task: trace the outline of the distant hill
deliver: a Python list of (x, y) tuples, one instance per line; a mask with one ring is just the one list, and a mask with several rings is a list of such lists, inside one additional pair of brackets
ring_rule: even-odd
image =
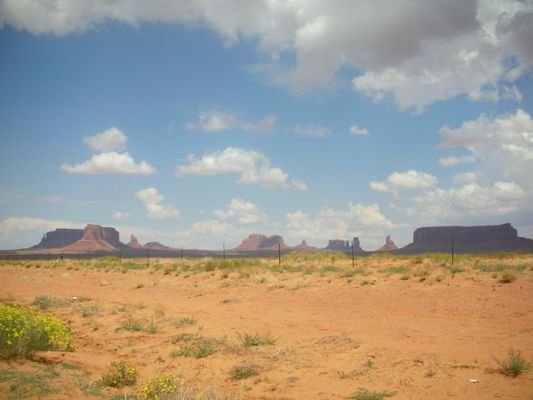
[(283, 249), (290, 248), (284, 242), (283, 237), (278, 235), (267, 236), (260, 234), (251, 234), (248, 238), (244, 239), (241, 244), (232, 250), (235, 251), (243, 251), (241, 250), (250, 251), (257, 250), (274, 249), (278, 249), (279, 245)]

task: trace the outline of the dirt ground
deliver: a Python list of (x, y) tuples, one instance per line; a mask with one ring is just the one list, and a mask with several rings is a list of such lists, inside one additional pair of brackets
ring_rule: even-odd
[[(358, 261), (357, 270), (351, 271), (351, 260), (339, 260), (332, 269), (318, 263), (315, 271), (271, 270), (278, 260), (263, 260), (259, 266), (195, 271), (202, 261), (188, 261), (187, 270), (180, 269), (181, 260), (160, 260), (156, 268), (130, 269), (121, 266), (99, 267), (75, 261), (3, 263), (0, 267), (0, 302), (29, 305), (40, 295), (56, 299), (46, 311), (70, 323), (78, 350), (74, 352), (36, 354), (33, 360), (0, 361), (0, 398), (86, 399), (104, 398), (125, 399), (150, 378), (167, 372), (179, 375), (188, 387), (200, 390), (212, 389), (231, 398), (258, 399), (345, 399), (362, 389), (393, 394), (392, 399), (533, 399), (533, 370), (515, 378), (501, 374), (497, 360), (505, 360), (510, 348), (520, 350), (526, 359), (533, 360), (533, 255), (516, 258), (464, 260), (456, 270), (430, 259), (414, 258), (369, 259)], [(137, 386), (125, 389), (100, 389), (97, 383), (112, 361), (124, 361), (138, 369), (140, 375)], [(230, 374), (232, 367), (243, 362), (256, 364), (259, 374), (245, 379), (237, 379)], [(214, 353), (203, 357), (185, 356), (183, 348), (208, 344)], [(276, 340), (271, 344), (244, 346), (243, 339), (246, 334), (258, 334)], [(40, 384), (25, 387), (20, 377), (25, 371), (43, 377)], [(505, 271), (517, 279), (509, 283), (501, 281)], [(134, 322), (139, 330), (129, 330)]]

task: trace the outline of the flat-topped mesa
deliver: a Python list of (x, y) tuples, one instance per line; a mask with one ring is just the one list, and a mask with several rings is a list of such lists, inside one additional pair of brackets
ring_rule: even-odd
[(77, 241), (62, 248), (63, 251), (68, 252), (83, 252), (104, 251), (111, 252), (117, 250), (123, 246), (120, 242), (118, 232), (113, 228), (108, 228), (93, 224), (88, 224), (83, 231), (83, 236)]
[(162, 244), (159, 242), (149, 242), (142, 246), (142, 247), (146, 249), (155, 250), (171, 250), (171, 248)]
[(254, 250), (273, 249), (279, 246), (283, 249), (288, 248), (284, 241), (283, 237), (279, 235), (273, 235), (268, 237), (264, 235), (260, 234), (251, 234), (248, 238), (243, 240), (241, 244), (232, 250)]
[(507, 223), (502, 225), (482, 226), (456, 226), (434, 227), (425, 227), (417, 228), (413, 235), (413, 244), (418, 245), (429, 245), (449, 243), (453, 240), (458, 243), (499, 242), (512, 241), (518, 238), (517, 230)]
[(433, 227), (425, 227), (417, 228), (413, 235), (413, 242), (400, 250), (402, 252), (424, 252), (441, 251), (450, 252), (453, 246), (455, 251), (464, 252), (481, 252), (512, 251), (529, 251), (533, 250), (533, 240), (519, 237), (516, 229), (510, 223), (499, 225), (477, 226), (455, 226)]
[(390, 235), (387, 235), (385, 245), (380, 248), (376, 251), (382, 252), (393, 251), (398, 249), (398, 248), (394, 242), (390, 237)]
[(50, 249), (60, 248), (74, 243), (82, 238), (84, 231), (83, 229), (76, 229), (58, 228), (53, 231), (47, 232), (43, 237), (40, 243), (32, 248), (37, 249), (41, 248)]

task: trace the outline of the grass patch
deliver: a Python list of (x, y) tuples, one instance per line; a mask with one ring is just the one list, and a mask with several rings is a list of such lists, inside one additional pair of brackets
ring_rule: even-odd
[(122, 328), (128, 331), (135, 332), (139, 332), (144, 330), (144, 326), (140, 321), (136, 320), (131, 316), (127, 316), (125, 320), (121, 322), (121, 328)]
[(239, 380), (246, 379), (252, 376), (258, 376), (261, 371), (261, 367), (256, 364), (244, 363), (236, 365), (230, 370), (230, 375), (235, 379)]
[(508, 350), (508, 356), (506, 360), (501, 361), (497, 359), (496, 361), (500, 367), (500, 372), (506, 376), (517, 377), (524, 373), (532, 367), (532, 363), (526, 360), (522, 355), (520, 351), (516, 351), (512, 348)]
[(408, 268), (404, 266), (400, 266), (396, 267), (393, 267), (378, 269), (377, 273), (390, 274), (405, 274), (409, 272), (409, 268)]
[(216, 345), (211, 341), (204, 340), (198, 342), (194, 344), (184, 346), (177, 352), (177, 356), (187, 357), (204, 358), (210, 356), (216, 352)]
[(90, 305), (92, 306), (83, 307), (82, 310), (82, 316), (85, 317), (100, 316), (102, 315), (102, 311), (100, 306), (98, 305)]
[(263, 335), (257, 333), (253, 335), (251, 334), (245, 333), (239, 336), (244, 346), (250, 347), (266, 345), (272, 345), (276, 343), (276, 339), (273, 338), (270, 333)]
[(370, 391), (366, 389), (360, 387), (359, 391), (348, 397), (348, 399), (355, 400), (382, 400), (388, 397), (392, 397), (397, 393), (393, 392), (380, 392)]
[(186, 342), (190, 341), (194, 339), (194, 334), (188, 333), (181, 333), (183, 334), (176, 335), (171, 338), (172, 343), (185, 342)]
[(102, 375), (101, 382), (102, 386), (107, 387), (122, 388), (120, 387), (130, 386), (136, 383), (138, 377), (138, 373), (135, 368), (130, 366), (126, 363), (121, 361), (122, 362), (112, 362), (110, 367), (108, 371)]
[(60, 375), (52, 368), (48, 367), (42, 369), (36, 373), (34, 372), (25, 372), (13, 370), (6, 370), (0, 371), (0, 383), (6, 382), (10, 383), (8, 391), (5, 395), (10, 399), (41, 398), (59, 392), (57, 388), (50, 386), (50, 381), (58, 377)]
[(197, 319), (193, 318), (195, 317), (190, 317), (186, 316), (185, 317), (181, 317), (176, 320), (175, 323), (176, 328), (183, 328), (183, 327), (195, 325), (197, 323)]

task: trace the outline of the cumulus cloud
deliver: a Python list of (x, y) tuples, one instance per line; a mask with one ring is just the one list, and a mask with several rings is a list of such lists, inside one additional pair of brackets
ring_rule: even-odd
[(460, 127), (456, 128), (445, 126), (440, 129), (439, 133), (443, 138), (441, 148), (463, 148), (469, 150), (478, 160), (474, 171), (482, 183), (491, 184), (496, 181), (514, 181), (524, 188), (529, 193), (533, 188), (533, 182), (530, 177), (531, 163), (533, 152), (533, 119), (527, 112), (519, 108), (514, 112), (495, 117), (490, 117), (483, 114), (476, 120), (466, 121), (462, 123)]
[(127, 138), (125, 134), (117, 128), (113, 127), (104, 131), (93, 136), (85, 137), (83, 140), (84, 143), (94, 150), (105, 152), (116, 151), (125, 151), (127, 143)]
[(202, 158), (197, 159), (191, 154), (187, 157), (188, 165), (178, 166), (176, 172), (179, 176), (192, 175), (209, 176), (236, 173), (241, 175), (238, 182), (244, 184), (259, 184), (266, 187), (280, 187), (304, 191), (307, 190), (307, 186), (304, 182), (294, 179), (290, 179), (288, 174), (279, 168), (271, 167), (269, 159), (261, 153), (256, 151), (229, 147), (222, 151), (214, 151), (206, 153)]
[(329, 128), (319, 125), (313, 124), (308, 125), (295, 125), (292, 129), (295, 133), (306, 136), (309, 136), (317, 138), (324, 138), (331, 135), (331, 131)]
[[(486, 99), (494, 101), (504, 98), (519, 100), (522, 96), (514, 84), (533, 64), (531, 45), (533, 34), (533, 4), (529, 1), (469, 0), (453, 0), (442, 2), (429, 2), (425, 0), (402, 0), (392, 3), (386, 0), (331, 2), (286, 2), (266, 1), (222, 2), (214, 0), (175, 3), (164, 0), (145, 2), (115, 1), (51, 0), (46, 2), (5, 0), (0, 5), (0, 25), (6, 24), (38, 34), (49, 33), (60, 35), (83, 31), (113, 20), (135, 25), (146, 21), (208, 26), (219, 34), (227, 45), (245, 38), (254, 38), (262, 61), (254, 66), (254, 70), (273, 74), (272, 80), (298, 88), (327, 85), (334, 80), (337, 71), (345, 65), (360, 72), (353, 79), (353, 89), (377, 101), (391, 96), (400, 108), (421, 111), (429, 104), (463, 94), (474, 100)], [(285, 67), (292, 59), (297, 61), (292, 69)]]
[(130, 214), (126, 212), (117, 211), (113, 211), (112, 215), (114, 219), (118, 220), (119, 221), (125, 221), (129, 219), (130, 218)]
[(66, 228), (84, 228), (83, 224), (76, 223), (62, 220), (52, 220), (40, 218), (12, 216), (0, 221), (0, 242), (14, 246), (28, 246), (32, 244), (37, 244), (46, 232), (54, 230), (59, 227)]
[(185, 124), (185, 128), (192, 131), (199, 130), (206, 132), (217, 132), (231, 129), (242, 130), (250, 132), (264, 132), (272, 130), (276, 124), (277, 118), (273, 115), (269, 115), (263, 119), (255, 123), (249, 122), (241, 119), (231, 113), (216, 111), (206, 111), (199, 114), (196, 122), (189, 122)]
[(250, 202), (247, 202), (239, 198), (233, 198), (227, 206), (227, 211), (215, 210), (213, 213), (216, 218), (223, 220), (234, 219), (243, 224), (247, 224), (266, 223), (267, 219), (265, 214), (254, 204)]
[(361, 128), (354, 124), (355, 125), (350, 126), (349, 131), (352, 135), (361, 136), (368, 136), (369, 134), (368, 130), (365, 128)]
[(93, 155), (91, 159), (87, 161), (73, 165), (63, 164), (60, 168), (63, 172), (72, 173), (95, 174), (113, 174), (136, 175), (150, 175), (156, 173), (156, 169), (145, 161), (136, 163), (128, 152), (116, 152), (125, 150), (127, 142), (127, 137), (118, 129), (113, 127), (103, 132), (84, 138), (84, 143), (94, 150), (101, 151), (101, 153)]
[(369, 185), (371, 189), (380, 192), (389, 192), (398, 195), (399, 191), (413, 189), (430, 189), (436, 186), (438, 182), (437, 178), (427, 173), (413, 170), (409, 170), (404, 172), (395, 172), (389, 175), (385, 181), (371, 181)]
[(491, 216), (506, 215), (518, 211), (519, 205), (525, 197), (525, 193), (522, 187), (514, 182), (496, 182), (490, 186), (482, 186), (476, 183), (470, 183), (458, 188), (452, 188), (447, 190), (438, 188), (414, 199), (417, 207), (408, 210), (411, 215), (415, 215), (427, 222), (431, 223), (453, 219), (466, 218), (470, 216)]
[(93, 155), (91, 159), (82, 163), (72, 165), (64, 164), (60, 167), (62, 171), (70, 173), (97, 174), (113, 174), (136, 175), (150, 175), (155, 173), (156, 169), (145, 161), (141, 161), (140, 163), (136, 163), (131, 156), (127, 153), (108, 152), (99, 154)]
[(447, 167), (456, 166), (454, 165), (463, 164), (473, 163), (476, 161), (476, 157), (471, 155), (469, 156), (449, 156), (439, 159), (439, 162), (442, 166)]
[(453, 178), (453, 182), (458, 185), (475, 182), (477, 179), (477, 175), (473, 172), (463, 172), (465, 173), (460, 173), (456, 174)]
[(286, 227), (289, 238), (296, 240), (303, 238), (313, 240), (325, 240), (329, 238), (347, 239), (353, 236), (367, 235), (372, 230), (379, 228), (393, 228), (395, 225), (383, 215), (378, 204), (374, 204), (368, 205), (348, 203), (346, 210), (335, 210), (325, 207), (313, 216), (301, 210), (297, 210), (286, 215), (287, 221)]
[(136, 192), (136, 196), (146, 209), (147, 215), (149, 218), (160, 219), (180, 219), (180, 213), (174, 206), (162, 204), (164, 196), (160, 194), (156, 188), (148, 188)]

